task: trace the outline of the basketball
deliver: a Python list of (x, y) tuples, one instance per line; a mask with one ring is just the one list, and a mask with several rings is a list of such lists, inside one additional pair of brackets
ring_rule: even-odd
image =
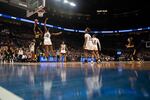
[(38, 19), (33, 20), (37, 23), (38, 21)]

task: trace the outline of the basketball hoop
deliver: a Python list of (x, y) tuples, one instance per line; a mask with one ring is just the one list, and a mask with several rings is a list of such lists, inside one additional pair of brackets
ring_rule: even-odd
[(39, 17), (43, 17), (43, 16), (45, 12), (45, 11), (46, 10), (42, 9), (37, 12), (38, 16)]
[(27, 6), (26, 17), (29, 17), (35, 14), (36, 14), (40, 17), (43, 17), (44, 13), (46, 13), (45, 5), (45, 1), (47, 0), (24, 0), (27, 1)]

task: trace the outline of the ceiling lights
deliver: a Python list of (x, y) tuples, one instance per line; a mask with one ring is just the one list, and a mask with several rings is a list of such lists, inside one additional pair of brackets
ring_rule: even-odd
[(76, 7), (75, 6), (77, 5), (75, 3), (71, 2), (70, 1), (70, 6)]
[(64, 0), (64, 3), (69, 3), (69, 1), (68, 0)]
[(67, 0), (63, 0), (65, 4), (69, 4), (70, 6), (75, 7), (77, 5), (73, 2), (71, 2)]
[(75, 7), (77, 5), (73, 2), (68, 1), (70, 0), (54, 0), (57, 1), (65, 3), (63, 4), (68, 4), (73, 7)]

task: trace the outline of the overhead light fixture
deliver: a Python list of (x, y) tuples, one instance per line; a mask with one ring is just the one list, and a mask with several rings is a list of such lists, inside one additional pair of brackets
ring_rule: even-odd
[(72, 2), (70, 2), (70, 5), (74, 7), (76, 6), (76, 4)]
[[(70, 6), (75, 7), (77, 5), (73, 2), (68, 1), (70, 0), (62, 0), (62, 2), (65, 4), (69, 4)], [(61, 0), (54, 0), (57, 1), (61, 1)]]
[(64, 0), (64, 3), (69, 3), (69, 1), (68, 0)]

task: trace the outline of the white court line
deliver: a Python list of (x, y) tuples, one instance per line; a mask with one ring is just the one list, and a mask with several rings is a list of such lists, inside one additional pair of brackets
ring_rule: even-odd
[(7, 90), (2, 87), (0, 87), (0, 100), (24, 100), (22, 98)]

